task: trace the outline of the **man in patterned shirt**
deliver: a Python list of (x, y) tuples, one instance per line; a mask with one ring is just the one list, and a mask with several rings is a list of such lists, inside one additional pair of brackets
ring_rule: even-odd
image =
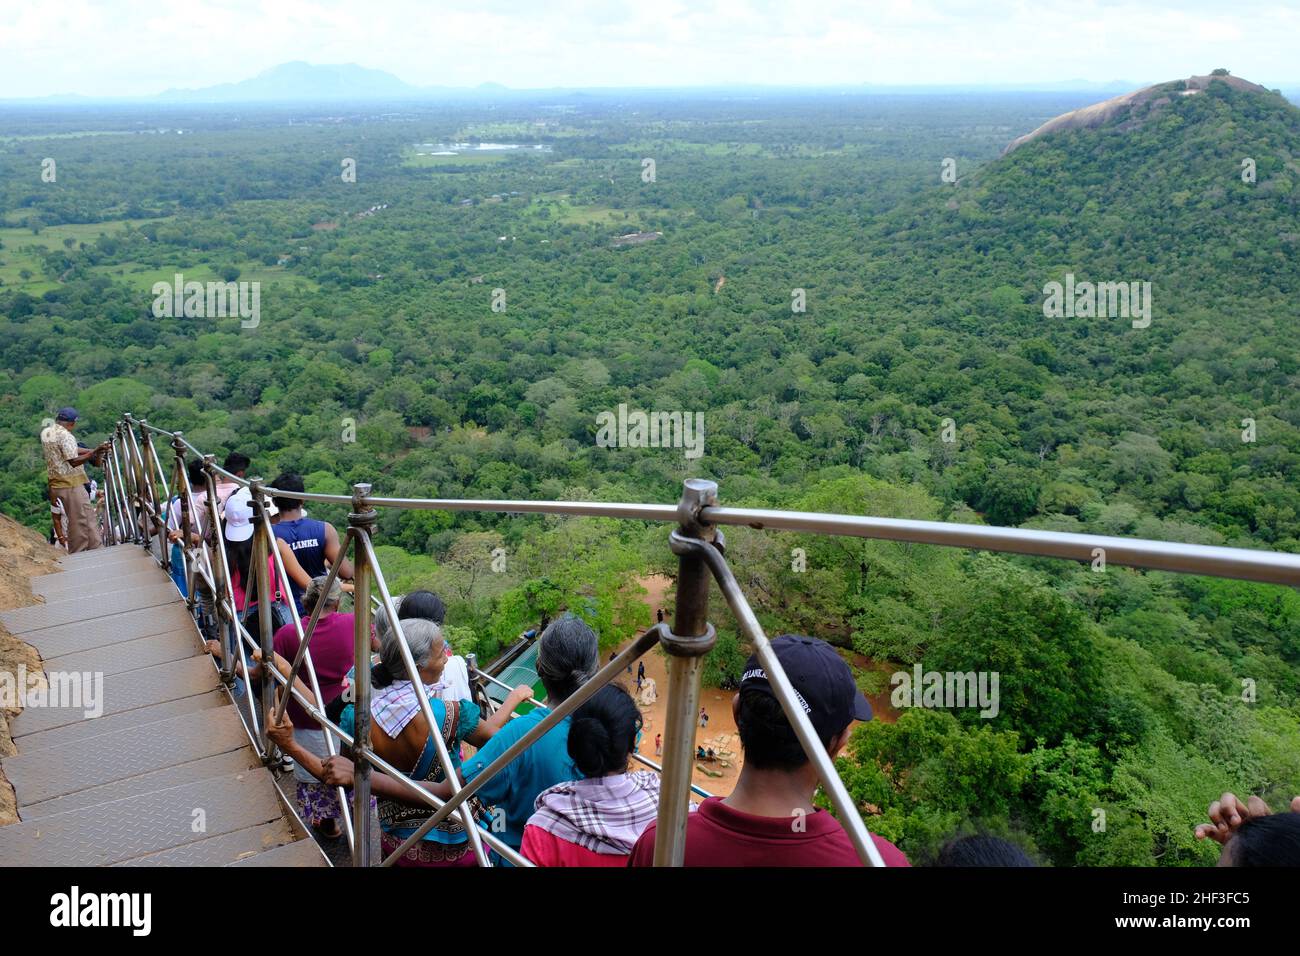
[(69, 554), (99, 548), (101, 541), (95, 511), (85, 487), (88, 481), (84, 468), (85, 462), (98, 463), (109, 446), (107, 442), (93, 449), (80, 449), (72, 431), (79, 417), (77, 411), (69, 406), (58, 411), (54, 423), (42, 431), (41, 440), (46, 463), (51, 497), (62, 506)]

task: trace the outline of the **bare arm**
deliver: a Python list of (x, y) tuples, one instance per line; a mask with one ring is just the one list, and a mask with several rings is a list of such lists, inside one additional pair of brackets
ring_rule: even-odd
[[(413, 795), (408, 787), (382, 772), (374, 772), (371, 776), (371, 790), (374, 795), (416, 806), (423, 805), (423, 802)], [(354, 780), (354, 765), (352, 760), (342, 756), (334, 756), (326, 759), (322, 765), (323, 774), (319, 779), (332, 786), (352, 787)], [(419, 786), (440, 799), (447, 800), (451, 795), (450, 785), (446, 780), (436, 783), (425, 781), (415, 781)], [(315, 773), (308, 767), (309, 772)]]
[(340, 561), (340, 540), (336, 530), (332, 524), (326, 523), (325, 528), (325, 557), (332, 567), (337, 565), (339, 569), (338, 575), (340, 579), (351, 580), (354, 576), (354, 571), (351, 561), (345, 558)]
[(466, 739), (473, 746), (480, 747), (506, 725), (518, 705), (526, 701), (533, 701), (531, 687), (527, 685), (518, 685), (510, 694), (502, 705), (490, 716), (479, 722), (474, 731)]

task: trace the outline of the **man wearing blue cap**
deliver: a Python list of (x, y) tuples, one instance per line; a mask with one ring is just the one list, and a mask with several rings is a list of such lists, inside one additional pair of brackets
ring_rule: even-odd
[[(756, 655), (750, 657), (732, 704), (745, 762), (730, 796), (706, 798), (687, 819), (684, 865), (720, 867), (796, 867), (861, 866), (853, 844), (836, 818), (812, 803), (819, 779), (771, 687), (766, 671)], [(781, 635), (770, 644), (820, 742), (832, 758), (846, 745), (854, 722), (872, 719), (872, 707), (857, 687), (850, 668), (828, 643), (807, 636)], [(630, 854), (629, 866), (648, 866), (653, 864), (656, 824), (649, 824)], [(906, 856), (887, 840), (873, 834), (872, 838), (886, 866), (909, 866)]]
[(67, 546), (69, 554), (98, 548), (102, 542), (95, 512), (86, 489), (88, 480), (84, 468), (86, 462), (97, 464), (109, 447), (108, 442), (92, 449), (81, 449), (72, 433), (79, 417), (78, 412), (69, 406), (58, 410), (54, 423), (42, 431), (41, 438), (51, 496), (62, 508), (66, 530)]

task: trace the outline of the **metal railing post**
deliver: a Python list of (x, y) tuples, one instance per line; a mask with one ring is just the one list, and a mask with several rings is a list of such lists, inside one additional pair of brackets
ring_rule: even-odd
[(168, 502), (168, 490), (164, 487), (160, 497), (155, 471), (153, 467), (156, 457), (152, 441), (152, 435), (147, 426), (147, 420), (141, 420), (139, 424), (140, 438), (140, 453), (151, 505), (154, 536), (159, 542), (159, 560), (164, 570), (170, 574), (170, 542), (167, 537), (166, 516), (166, 506)]
[[(262, 478), (251, 478), (249, 483), (254, 521), (253, 546), (250, 560), (251, 578), (256, 584), (259, 629), (258, 640), (262, 655), (263, 668), (274, 668), (273, 641), (271, 606), (274, 599), (271, 588), (268, 560), (271, 548), (275, 547), (264, 520), (265, 497)], [(260, 732), (264, 760), (269, 766), (275, 762), (277, 749), (268, 734), (268, 721), (275, 708), (275, 681), (268, 675), (263, 673), (259, 698), (259, 707), (262, 718)], [(248, 587), (245, 583), (245, 609), (249, 608)]]
[(180, 518), (177, 529), (180, 533), (182, 572), (186, 581), (186, 601), (188, 609), (192, 612), (195, 604), (195, 596), (192, 578), (189, 572), (190, 562), (188, 556), (191, 545), (190, 535), (191, 521), (191, 497), (188, 483), (185, 459), (185, 445), (180, 431), (174, 433), (171, 444), (174, 454), (174, 465)]
[[(686, 829), (695, 754), (696, 713), (700, 702), (703, 658), (716, 641), (716, 633), (708, 621), (708, 601), (711, 575), (704, 561), (695, 554), (680, 552), (675, 615), (671, 635), (661, 628), (660, 643), (669, 655), (663, 766), (653, 865), (658, 866), (681, 866), (684, 860)], [(700, 508), (717, 504), (717, 483), (705, 479), (685, 479), (683, 494), (679, 502), (679, 534), (712, 543), (717, 532), (699, 521)]]
[[(373, 488), (370, 484), (358, 483), (353, 485), (352, 510), (348, 517), (349, 534), (355, 537), (353, 594), (354, 612), (354, 746), (353, 824), (355, 833), (353, 861), (355, 867), (371, 866), (370, 786), (371, 764), (367, 754), (370, 746), (371, 698), (370, 648), (371, 626), (371, 590), (373, 575), (369, 559), (369, 550), (362, 543), (368, 542), (378, 515), (366, 500)], [(431, 726), (430, 733), (438, 733), (438, 728)]]
[(234, 670), (242, 648), (234, 604), (232, 580), (226, 553), (224, 535), (221, 527), (213, 455), (207, 454), (203, 458), (206, 491), (205, 502), (208, 518), (206, 535), (200, 525), (201, 547), (209, 547), (215, 559), (210, 561), (213, 579), (212, 612), (223, 648), (220, 677), (227, 686), (233, 685), (235, 678)]

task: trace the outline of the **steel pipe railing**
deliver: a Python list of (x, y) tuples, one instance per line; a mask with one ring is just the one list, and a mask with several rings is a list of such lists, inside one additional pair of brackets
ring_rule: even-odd
[[(320, 695), (308, 645), (320, 614), (314, 613), (305, 630), (294, 616), (300, 642), (287, 679), (275, 666), (266, 614), (259, 639), (266, 671), (286, 688), (277, 705), (271, 681), (263, 685), (262, 716), (281, 715), (291, 693), (323, 728), (332, 755), (334, 739), (351, 746), (356, 765), (351, 839), (356, 863), (369, 863), (369, 783), (372, 767), (396, 779), (414, 801), (427, 803), (435, 812), (383, 862), (390, 865), (433, 828), (455, 812), (464, 820), (479, 864), (488, 864), (482, 843), (518, 865), (530, 865), (499, 838), (475, 825), (466, 802), (489, 780), (657, 642), (669, 653), (664, 765), (633, 753), (632, 757), (662, 773), (655, 865), (680, 865), (684, 859), (686, 816), (690, 792), (709, 795), (691, 781), (701, 664), (716, 634), (708, 619), (708, 588), (714, 580), (760, 661), (839, 818), (865, 865), (883, 865), (873, 840), (801, 706), (763, 630), (723, 556), (725, 544), (719, 525), (813, 534), (838, 535), (1090, 561), (1101, 555), (1108, 564), (1300, 586), (1300, 555), (1129, 538), (865, 516), (721, 507), (714, 482), (689, 478), (677, 505), (621, 503), (460, 499), (420, 499), (372, 496), (370, 485), (354, 485), (352, 497), (278, 489), (222, 470), (181, 435), (126, 416), (123, 424), (140, 428), (141, 442), (117, 432), (105, 463), (106, 532), (116, 540), (151, 537), (139, 514), (158, 501), (149, 459), (152, 435), (168, 435), (175, 453), (177, 494), (181, 496), (186, 548), (182, 549), (191, 581), (191, 607), (198, 580), (210, 591), (218, 621), (229, 626), (246, 674), (245, 644), (260, 645), (240, 623), (219, 529), (214, 490), (217, 475), (253, 491), (257, 516), (254, 578), (246, 586), (269, 602), (268, 557), (287, 588), (288, 580), (264, 506), (266, 496), (351, 507), (343, 554), (352, 546), (355, 564), (355, 735), (348, 735), (302, 695), (294, 683), (304, 662), (317, 703)], [(381, 758), (369, 744), (369, 643), (372, 582), (398, 637), (408, 675), (420, 680), (370, 539), (377, 508), (603, 517), (677, 524), (669, 542), (679, 559), (675, 621), (648, 629), (469, 782), (458, 781), (426, 699), (420, 705), (453, 793), (444, 802)], [(210, 537), (191, 550), (192, 498), (184, 463), (186, 450), (202, 457), (207, 478)], [(269, 757), (270, 743), (252, 706), (253, 734)], [(170, 490), (156, 454), (152, 458), (170, 510)], [(511, 689), (474, 666), (472, 678)], [(207, 560), (206, 546), (216, 551), (216, 560)]]

